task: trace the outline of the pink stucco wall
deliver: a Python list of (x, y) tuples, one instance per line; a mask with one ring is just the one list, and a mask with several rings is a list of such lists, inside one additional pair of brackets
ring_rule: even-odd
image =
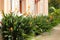
[(0, 0), (0, 10), (4, 10), (4, 0)]
[[(29, 11), (32, 13), (32, 16), (33, 14), (38, 14), (38, 15), (40, 14), (40, 15), (48, 15), (48, 0), (40, 0), (40, 1), (38, 1), (37, 3), (35, 3), (35, 0), (22, 0), (22, 2), (21, 5), (19, 4), (20, 2), (19, 2), (20, 0), (12, 0), (13, 2), (12, 2), (12, 11), (15, 11), (17, 9), (17, 11), (19, 11), (20, 12), (20, 7), (21, 7), (22, 13), (27, 12), (28, 10), (29, 9)], [(11, 10), (11, 0), (0, 0), (0, 10), (4, 10), (5, 12), (9, 12)], [(30, 9), (27, 7), (30, 6)], [(21, 6), (22, 5), (22, 7)]]

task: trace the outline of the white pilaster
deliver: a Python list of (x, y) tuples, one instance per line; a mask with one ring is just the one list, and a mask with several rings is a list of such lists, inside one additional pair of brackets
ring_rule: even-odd
[(36, 3), (34, 1), (36, 0), (26, 0), (26, 12), (29, 12), (31, 14), (29, 15), (34, 15), (35, 11), (34, 10), (34, 5), (35, 7), (34, 3)]
[(20, 7), (20, 2), (19, 4), (20, 0), (12, 0), (12, 10), (13, 12), (18, 11), (19, 11)]
[(28, 0), (26, 0), (26, 11), (28, 11)]
[(28, 6), (30, 6), (30, 12), (33, 13), (34, 13), (34, 2), (35, 4), (34, 0), (28, 0)]
[(43, 1), (45, 0), (40, 0), (38, 3), (38, 15), (43, 15), (43, 13), (44, 7), (42, 6), (44, 6), (43, 2), (44, 3)]
[(48, 15), (48, 0), (40, 0), (38, 3), (38, 15), (44, 15), (44, 16)]
[(46, 16), (48, 15), (48, 0), (44, 0), (44, 4), (43, 8), (44, 6), (44, 11), (43, 15), (47, 15)]
[(4, 0), (4, 11), (5, 13), (9, 13), (11, 9), (11, 2), (10, 1), (12, 0)]
[(26, 0), (22, 0), (22, 13), (25, 13), (26, 11)]

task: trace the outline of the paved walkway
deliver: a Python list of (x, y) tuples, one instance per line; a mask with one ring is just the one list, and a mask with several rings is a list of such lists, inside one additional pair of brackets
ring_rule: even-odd
[[(36, 37), (35, 36), (35, 40), (60, 40), (60, 25), (57, 25), (57, 26), (53, 28), (53, 30), (49, 33), (43, 33), (43, 34)], [(1, 30), (0, 33), (0, 40), (2, 40), (1, 34)], [(34, 40), (34, 39), (33, 38), (33, 40)]]
[(52, 31), (49, 33), (45, 33), (41, 35), (36, 37), (36, 40), (60, 40), (60, 25), (59, 25), (55, 27), (54, 27)]

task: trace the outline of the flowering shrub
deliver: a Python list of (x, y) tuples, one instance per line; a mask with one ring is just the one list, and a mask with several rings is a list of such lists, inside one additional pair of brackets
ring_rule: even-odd
[(3, 28), (2, 26), (3, 38), (5, 40), (28, 40), (28, 38), (39, 35), (40, 34), (44, 32), (46, 32), (52, 29), (56, 24), (56, 22), (54, 20), (54, 16), (50, 15), (51, 16), (32, 16), (34, 17), (30, 16), (24, 17), (23, 15), (19, 16), (15, 15), (12, 13), (10, 14), (4, 15), (4, 16), (2, 20), (2, 24)]

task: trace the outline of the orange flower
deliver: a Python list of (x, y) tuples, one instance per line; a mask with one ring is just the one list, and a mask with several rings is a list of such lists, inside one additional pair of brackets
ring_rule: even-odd
[(30, 5), (29, 4), (28, 9), (30, 9)]
[(25, 16), (27, 16), (30, 15), (26, 12), (22, 14)]
[(50, 16), (50, 19), (53, 19), (53, 16)]
[(10, 31), (13, 31), (13, 28), (11, 26)]
[(18, 8), (15, 8), (14, 12), (18, 13), (19, 12)]
[(30, 9), (30, 5), (28, 5), (28, 12)]

